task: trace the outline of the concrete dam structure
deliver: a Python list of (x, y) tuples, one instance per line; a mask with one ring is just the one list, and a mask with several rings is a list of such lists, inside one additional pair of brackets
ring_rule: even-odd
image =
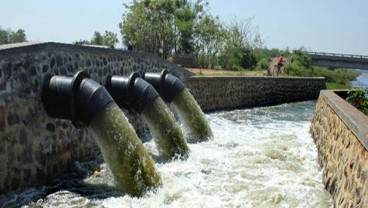
[[(326, 88), (324, 78), (258, 77), (194, 77), (191, 72), (154, 55), (129, 51), (125, 51), (102, 48), (86, 47), (55, 43), (28, 43), (0, 46), (0, 164), (1, 168), (0, 177), (0, 189), (2, 193), (8, 193), (15, 190), (20, 190), (27, 187), (47, 184), (60, 174), (70, 172), (74, 161), (85, 161), (93, 158), (101, 151), (95, 141), (96, 135), (85, 128), (75, 128), (70, 120), (54, 119), (47, 115), (41, 101), (41, 95), (43, 80), (46, 74), (52, 74), (60, 76), (73, 76), (76, 72), (83, 70), (87, 72), (92, 80), (104, 86), (108, 76), (123, 76), (127, 77), (134, 72), (142, 76), (146, 73), (160, 73), (164, 68), (180, 79), (188, 89), (204, 112), (264, 106), (318, 99), (320, 91)], [(139, 136), (149, 133), (149, 126), (139, 115), (122, 109)]]

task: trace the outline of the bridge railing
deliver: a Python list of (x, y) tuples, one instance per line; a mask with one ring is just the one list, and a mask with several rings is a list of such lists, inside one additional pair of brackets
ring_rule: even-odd
[(307, 52), (308, 55), (325, 56), (335, 57), (350, 58), (367, 59), (368, 61), (368, 56), (364, 55), (360, 55), (344, 54), (333, 53), (317, 52)]

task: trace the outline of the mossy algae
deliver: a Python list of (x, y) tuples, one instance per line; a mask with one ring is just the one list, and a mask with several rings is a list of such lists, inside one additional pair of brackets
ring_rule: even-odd
[(148, 154), (133, 128), (118, 106), (114, 103), (109, 103), (103, 111), (99, 113), (96, 117), (92, 119), (90, 126), (96, 134), (97, 138), (97, 142), (102, 152), (104, 159), (108, 164), (116, 180), (117, 185), (119, 189), (133, 196), (141, 196), (146, 192), (161, 185), (161, 178), (155, 168), (153, 158)]

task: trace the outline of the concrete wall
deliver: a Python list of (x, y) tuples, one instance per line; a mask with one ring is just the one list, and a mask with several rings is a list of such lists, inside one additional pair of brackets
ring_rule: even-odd
[(368, 117), (359, 111), (332, 91), (322, 91), (317, 103), (316, 110), (310, 130), (317, 146), (318, 150), (318, 159), (320, 164), (323, 169), (323, 181), (327, 190), (333, 195), (335, 207), (368, 207)]
[[(71, 76), (79, 70), (86, 70), (93, 80), (104, 84), (107, 75), (116, 75), (129, 76), (133, 71), (140, 72), (159, 72), (163, 69), (167, 69), (181, 79), (185, 80), (191, 73), (158, 57), (148, 54), (102, 48), (86, 47), (54, 43), (26, 43), (0, 46), (0, 193), (15, 189), (49, 182), (53, 177), (69, 169), (72, 163), (77, 160), (85, 160), (93, 157), (98, 149), (93, 137), (87, 129), (76, 129), (69, 121), (51, 118), (45, 114), (40, 97), (43, 77), (48, 74)], [(136, 129), (141, 133), (147, 130), (147, 127), (138, 115), (128, 114), (129, 118)]]
[(171, 59), (172, 62), (177, 64), (183, 67), (191, 68), (195, 68), (196, 66), (195, 61), (195, 57), (192, 55), (183, 55), (177, 54), (179, 55), (175, 55), (171, 57), (172, 61)]
[[(117, 75), (128, 76), (132, 71), (143, 72), (159, 72), (165, 68), (185, 82), (204, 111), (250, 107), (313, 99), (317, 98), (320, 90), (325, 88), (324, 79), (319, 78), (311, 79), (281, 78), (256, 77), (252, 78), (229, 77), (225, 78), (187, 78), (192, 75), (183, 68), (179, 67), (153, 55), (141, 53), (100, 48), (85, 47), (54, 43), (34, 43), (0, 46), (0, 193), (20, 188), (48, 183), (57, 175), (69, 170), (74, 161), (83, 161), (94, 157), (100, 151), (95, 143), (93, 134), (87, 129), (76, 129), (70, 121), (51, 118), (44, 111), (40, 97), (43, 77), (49, 73), (59, 75), (73, 76), (77, 70), (86, 70), (93, 80), (103, 84), (107, 75)], [(139, 116), (124, 111), (135, 128), (138, 134), (146, 133), (147, 127)]]
[(320, 90), (325, 89), (326, 88), (324, 78), (308, 78), (268, 77), (192, 77), (185, 82), (186, 86), (188, 87), (202, 109), (204, 112), (219, 110), (239, 108), (271, 105), (308, 100), (314, 100), (318, 98)]

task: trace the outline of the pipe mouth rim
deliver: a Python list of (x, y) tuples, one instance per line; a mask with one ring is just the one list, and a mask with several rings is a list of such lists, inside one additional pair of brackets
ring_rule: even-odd
[(131, 88), (134, 87), (134, 81), (138, 78), (140, 78), (139, 74), (136, 72), (132, 72), (129, 77), (128, 80), (129, 89), (133, 89)]
[(88, 126), (92, 118), (106, 105), (113, 100), (105, 88), (95, 81), (90, 78), (86, 71), (82, 70), (77, 72), (73, 76), (45, 75), (42, 91), (42, 101), (47, 114), (52, 117), (56, 118), (67, 119), (71, 121), (73, 125), (77, 128)]
[(47, 100), (46, 95), (47, 97), (47, 89), (49, 89), (50, 82), (52, 78), (55, 75), (53, 75), (49, 73), (47, 74), (43, 77), (41, 92), (41, 99), (43, 103)]
[(79, 71), (73, 76), (71, 84), (72, 85), (72, 89), (73, 93), (76, 93), (78, 90), (78, 88), (83, 79), (87, 78), (91, 78), (90, 77), (87, 73), (86, 71), (82, 70)]
[(133, 72), (129, 75), (128, 80), (128, 95), (129, 95), (127, 99), (129, 100), (129, 103), (132, 103), (133, 98), (132, 97), (132, 89), (134, 89), (135, 81), (138, 78), (140, 78), (139, 74), (137, 72)]
[(105, 88), (107, 89), (111, 88), (111, 81), (113, 76), (111, 75), (107, 75), (105, 82)]
[(165, 78), (167, 74), (169, 74), (168, 70), (167, 69), (163, 69), (160, 74), (160, 78), (162, 85), (165, 81)]
[(90, 78), (86, 71), (84, 70), (79, 70), (73, 77), (71, 83), (72, 88), (71, 95), (70, 103), (71, 115), (71, 120), (74, 126), (78, 127), (82, 127), (83, 126), (78, 120), (76, 113), (76, 103), (75, 99), (79, 90), (79, 87), (84, 78)]
[(159, 83), (159, 88), (158, 90), (160, 94), (164, 94), (164, 90), (165, 92), (164, 88), (166, 75), (169, 74), (168, 70), (164, 69), (163, 69), (160, 74)]

